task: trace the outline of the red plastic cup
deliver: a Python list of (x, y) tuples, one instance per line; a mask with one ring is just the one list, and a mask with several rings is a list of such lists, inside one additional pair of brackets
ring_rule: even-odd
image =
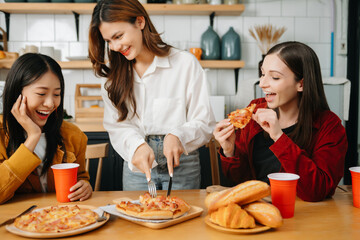
[(350, 172), (351, 172), (352, 180), (352, 187), (353, 201), (353, 205), (358, 208), (360, 208), (360, 166), (356, 166), (358, 167), (353, 167), (349, 168)]
[(80, 164), (74, 163), (63, 163), (61, 164), (57, 164), (50, 167), (53, 169), (54, 176), (55, 186), (57, 201), (60, 202), (70, 202), (70, 199), (67, 197), (70, 193), (70, 188), (77, 183), (77, 173), (79, 165)]
[(268, 175), (270, 182), (271, 190), (272, 204), (278, 208), (283, 218), (292, 218), (294, 215), (296, 195), (296, 187), (298, 179), (300, 178), (299, 175), (290, 173), (273, 173)]

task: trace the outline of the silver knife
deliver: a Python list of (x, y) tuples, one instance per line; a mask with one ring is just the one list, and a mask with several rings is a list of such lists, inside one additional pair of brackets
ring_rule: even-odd
[(13, 218), (11, 218), (0, 224), (0, 227), (11, 224), (15, 221), (15, 219), (29, 212), (33, 209), (37, 207), (37, 205), (33, 205), (27, 209), (23, 212), (17, 216)]
[(166, 197), (167, 196), (169, 196), (171, 192), (172, 184), (172, 173), (170, 176), (168, 188)]

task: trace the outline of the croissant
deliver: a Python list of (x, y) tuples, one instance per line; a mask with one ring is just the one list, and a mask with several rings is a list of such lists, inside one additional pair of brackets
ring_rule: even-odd
[(219, 208), (217, 211), (211, 213), (210, 216), (210, 221), (223, 227), (230, 228), (255, 228), (255, 221), (253, 217), (251, 216), (244, 210), (238, 205), (234, 203), (231, 203), (227, 206)]

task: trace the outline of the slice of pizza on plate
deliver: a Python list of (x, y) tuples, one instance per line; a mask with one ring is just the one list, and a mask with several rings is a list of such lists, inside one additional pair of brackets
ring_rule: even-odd
[(163, 196), (159, 196), (153, 199), (148, 192), (139, 197), (139, 201), (121, 201), (116, 204), (116, 210), (124, 214), (138, 218), (143, 219), (174, 219), (179, 217), (185, 214), (190, 210), (190, 206), (183, 200), (181, 198), (168, 196), (168, 197)]
[(82, 208), (77, 205), (68, 205), (64, 206), (53, 206), (29, 213), (22, 216), (16, 219), (14, 223), (15, 227), (22, 230), (37, 233), (57, 233), (69, 231), (76, 229), (82, 228), (91, 224), (95, 223), (97, 218), (98, 218), (98, 214), (91, 210), (87, 208)]

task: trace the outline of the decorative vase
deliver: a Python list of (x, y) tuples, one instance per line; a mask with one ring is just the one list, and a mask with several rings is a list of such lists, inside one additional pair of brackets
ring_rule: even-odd
[(207, 60), (215, 60), (220, 59), (220, 50), (221, 52), (220, 45), (220, 39), (217, 33), (213, 30), (212, 26), (209, 26), (207, 30), (201, 35), (201, 41), (202, 55), (202, 59)]
[(223, 37), (221, 43), (221, 59), (224, 60), (240, 60), (241, 56), (240, 41), (240, 36), (234, 31), (233, 27), (230, 27), (229, 29)]

